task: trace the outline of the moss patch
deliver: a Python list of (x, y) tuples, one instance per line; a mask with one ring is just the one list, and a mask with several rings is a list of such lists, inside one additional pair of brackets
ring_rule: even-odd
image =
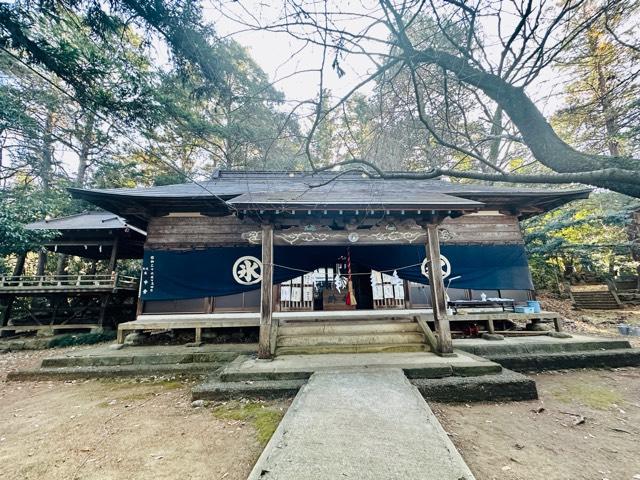
[(213, 415), (220, 419), (243, 421), (252, 424), (256, 431), (257, 439), (262, 446), (266, 445), (276, 429), (284, 414), (283, 411), (264, 402), (251, 401), (247, 402), (232, 401), (224, 404), (219, 405), (213, 408)]
[(578, 402), (590, 407), (603, 410), (609, 408), (615, 404), (619, 404), (623, 402), (624, 398), (620, 393), (601, 386), (593, 385), (585, 383), (571, 383), (552, 391), (551, 394), (560, 401), (566, 403)]
[(163, 380), (158, 382), (154, 382), (153, 385), (160, 385), (163, 389), (170, 390), (176, 390), (181, 388), (186, 385), (182, 382), (177, 380)]

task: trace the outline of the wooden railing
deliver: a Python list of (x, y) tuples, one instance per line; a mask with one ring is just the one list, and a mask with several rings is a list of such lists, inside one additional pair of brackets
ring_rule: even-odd
[(48, 289), (53, 290), (76, 289), (88, 289), (123, 288), (136, 289), (138, 285), (138, 279), (135, 277), (122, 275), (115, 273), (111, 274), (75, 275), (24, 276), (4, 276), (0, 277), (0, 290)]

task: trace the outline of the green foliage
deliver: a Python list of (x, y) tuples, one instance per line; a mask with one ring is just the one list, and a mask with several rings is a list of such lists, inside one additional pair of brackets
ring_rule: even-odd
[(612, 275), (616, 273), (633, 273), (635, 265), (630, 256), (630, 242), (628, 238), (627, 229), (633, 211), (640, 208), (638, 201), (618, 194), (606, 192), (595, 192), (590, 199), (577, 201), (541, 216), (537, 216), (523, 222), (524, 235), (534, 283), (539, 288), (555, 288), (558, 281), (562, 279), (566, 268), (570, 267), (580, 272), (600, 276)]
[[(603, 16), (593, 22), (582, 32), (565, 52), (559, 64), (559, 69), (569, 74), (571, 80), (566, 84), (563, 107), (552, 119), (554, 126), (565, 140), (577, 147), (593, 153), (615, 155), (635, 155), (640, 147), (640, 130), (637, 125), (637, 119), (640, 114), (640, 104), (637, 100), (640, 93), (640, 85), (637, 74), (629, 73), (635, 70), (639, 57), (638, 53), (623, 46), (612, 35), (609, 30), (616, 28), (622, 19), (613, 10), (607, 17), (608, 29)], [(578, 9), (575, 21), (582, 21), (591, 14), (590, 1)]]
[(23, 187), (7, 192), (0, 191), (0, 239), (0, 256), (5, 256), (11, 254), (17, 254), (39, 249), (42, 242), (56, 236), (56, 232), (44, 231), (33, 231), (23, 228), (26, 223), (41, 220), (48, 215), (55, 215), (65, 210), (68, 203), (68, 198), (59, 192), (48, 195), (28, 187)]
[[(295, 167), (300, 157), (297, 139), (299, 135), (297, 122), (280, 111), (283, 96), (242, 46), (234, 41), (217, 38), (213, 29), (201, 21), (200, 6), (190, 1), (154, 2), (59, 2), (17, 2), (0, 4), (0, 165), (2, 169), (0, 199), (0, 263), (5, 270), (13, 262), (8, 256), (36, 249), (54, 233), (34, 232), (22, 228), (25, 223), (96, 208), (86, 203), (71, 201), (65, 189), (72, 186), (103, 188), (161, 185), (205, 178), (214, 168), (281, 169)], [(157, 51), (164, 45), (173, 53), (161, 66), (156, 64)], [(68, 270), (85, 271), (88, 265), (71, 261)]]

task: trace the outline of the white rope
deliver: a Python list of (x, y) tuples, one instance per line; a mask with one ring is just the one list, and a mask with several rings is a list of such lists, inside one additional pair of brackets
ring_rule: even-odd
[[(418, 263), (399, 267), (393, 268), (386, 270), (380, 270), (379, 273), (392, 273), (395, 271), (410, 268), (417, 266), (421, 266), (423, 262)], [(311, 273), (307, 270), (301, 269), (273, 263), (272, 262), (271, 266), (278, 267), (294, 271), (305, 273)], [(370, 275), (370, 273), (352, 273), (352, 275)]]

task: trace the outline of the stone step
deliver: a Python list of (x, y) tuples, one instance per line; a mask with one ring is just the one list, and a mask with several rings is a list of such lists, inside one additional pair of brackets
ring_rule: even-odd
[(610, 301), (615, 302), (615, 298), (611, 295), (605, 295), (603, 296), (575, 296), (573, 297), (577, 300), (584, 301), (609, 302)]
[(464, 376), (498, 374), (503, 370), (499, 364), (471, 354), (457, 351), (450, 357), (440, 357), (434, 354), (421, 352), (404, 353), (390, 353), (382, 355), (364, 353), (360, 355), (342, 354), (310, 355), (278, 356), (270, 361), (263, 361), (250, 356), (240, 356), (224, 368), (219, 374), (219, 381), (226, 382), (286, 380), (301, 380), (309, 378), (314, 372), (325, 371), (337, 371), (361, 369), (397, 368), (403, 370), (407, 378), (439, 378), (449, 376)]
[(577, 303), (581, 305), (617, 305), (616, 301), (610, 300), (612, 301), (606, 300), (607, 301), (587, 300), (576, 300), (576, 304)]
[(403, 352), (426, 352), (430, 350), (428, 346), (424, 343), (411, 343), (407, 344), (386, 344), (352, 345), (326, 345), (304, 346), (276, 347), (276, 355), (294, 355), (317, 354), (342, 353), (368, 353)]
[(618, 309), (621, 307), (616, 304), (617, 305), (592, 305), (576, 304), (576, 307), (580, 309), (587, 310), (613, 310)]
[(427, 401), (446, 403), (495, 402), (518, 401), (534, 400), (538, 398), (538, 394), (535, 382), (531, 377), (503, 368), (500, 373), (487, 375), (473, 376), (453, 376), (435, 379), (410, 379), (412, 383)]
[(306, 324), (301, 323), (285, 324), (280, 326), (277, 333), (284, 336), (301, 335), (341, 334), (362, 333), (369, 334), (403, 332), (419, 332), (419, 327), (416, 322), (404, 321), (383, 322), (367, 321), (361, 322), (310, 322)]
[(75, 367), (41, 368), (8, 372), (7, 381), (31, 381), (54, 380), (65, 380), (99, 378), (146, 377), (173, 375), (195, 376), (210, 375), (219, 370), (225, 364), (205, 362), (201, 363), (140, 365), (122, 365), (95, 367)]
[(487, 358), (491, 358), (501, 355), (512, 355), (516, 356), (534, 354), (581, 352), (611, 350), (631, 349), (631, 345), (628, 340), (622, 339), (589, 338), (583, 341), (577, 338), (573, 338), (555, 342), (546, 341), (546, 337), (541, 337), (540, 340), (531, 339), (530, 341), (524, 342), (507, 341), (477, 342), (467, 343), (463, 341), (454, 342), (455, 348), (469, 353)]
[(484, 357), (501, 364), (505, 368), (521, 372), (587, 368), (614, 368), (634, 366), (640, 366), (640, 349), (624, 348), (622, 349), (547, 353), (531, 353), (487, 355)]
[(161, 354), (139, 354), (133, 355), (128, 353), (126, 349), (121, 353), (110, 355), (82, 356), (65, 356), (44, 358), (41, 362), (41, 368), (48, 368), (85, 367), (99, 367), (133, 365), (150, 365), (204, 363), (230, 362), (238, 356), (239, 352), (209, 352), (175, 353), (164, 352)]
[(607, 297), (612, 296), (611, 292), (607, 291), (585, 291), (583, 292), (571, 292), (574, 297), (588, 297), (605, 296)]
[(306, 383), (307, 379), (277, 380), (239, 381), (222, 381), (218, 378), (212, 378), (206, 382), (197, 386), (192, 389), (192, 400), (209, 400), (224, 401), (241, 398), (280, 398), (284, 397), (295, 396), (300, 388)]
[(382, 333), (370, 334), (360, 333), (338, 334), (296, 335), (279, 335), (277, 339), (277, 345), (282, 347), (297, 346), (349, 345), (365, 345), (388, 344), (424, 343), (425, 339), (423, 333), (413, 332), (407, 332), (403, 333), (398, 332), (394, 333)]
[[(495, 374), (472, 376), (452, 376), (429, 378), (410, 378), (411, 383), (415, 385), (426, 400), (447, 403), (533, 400), (539, 398), (534, 380), (522, 374), (503, 369)], [(221, 381), (218, 377), (214, 377), (192, 389), (192, 400), (227, 401), (233, 399), (242, 398), (259, 399), (288, 397), (295, 395), (306, 382), (307, 378), (287, 380)]]
[(608, 291), (587, 291), (583, 292), (572, 292), (575, 307), (582, 309), (606, 310), (617, 309), (620, 307), (612, 293)]
[(619, 306), (615, 305), (592, 305), (576, 304), (575, 307), (580, 310), (615, 310), (620, 308)]

